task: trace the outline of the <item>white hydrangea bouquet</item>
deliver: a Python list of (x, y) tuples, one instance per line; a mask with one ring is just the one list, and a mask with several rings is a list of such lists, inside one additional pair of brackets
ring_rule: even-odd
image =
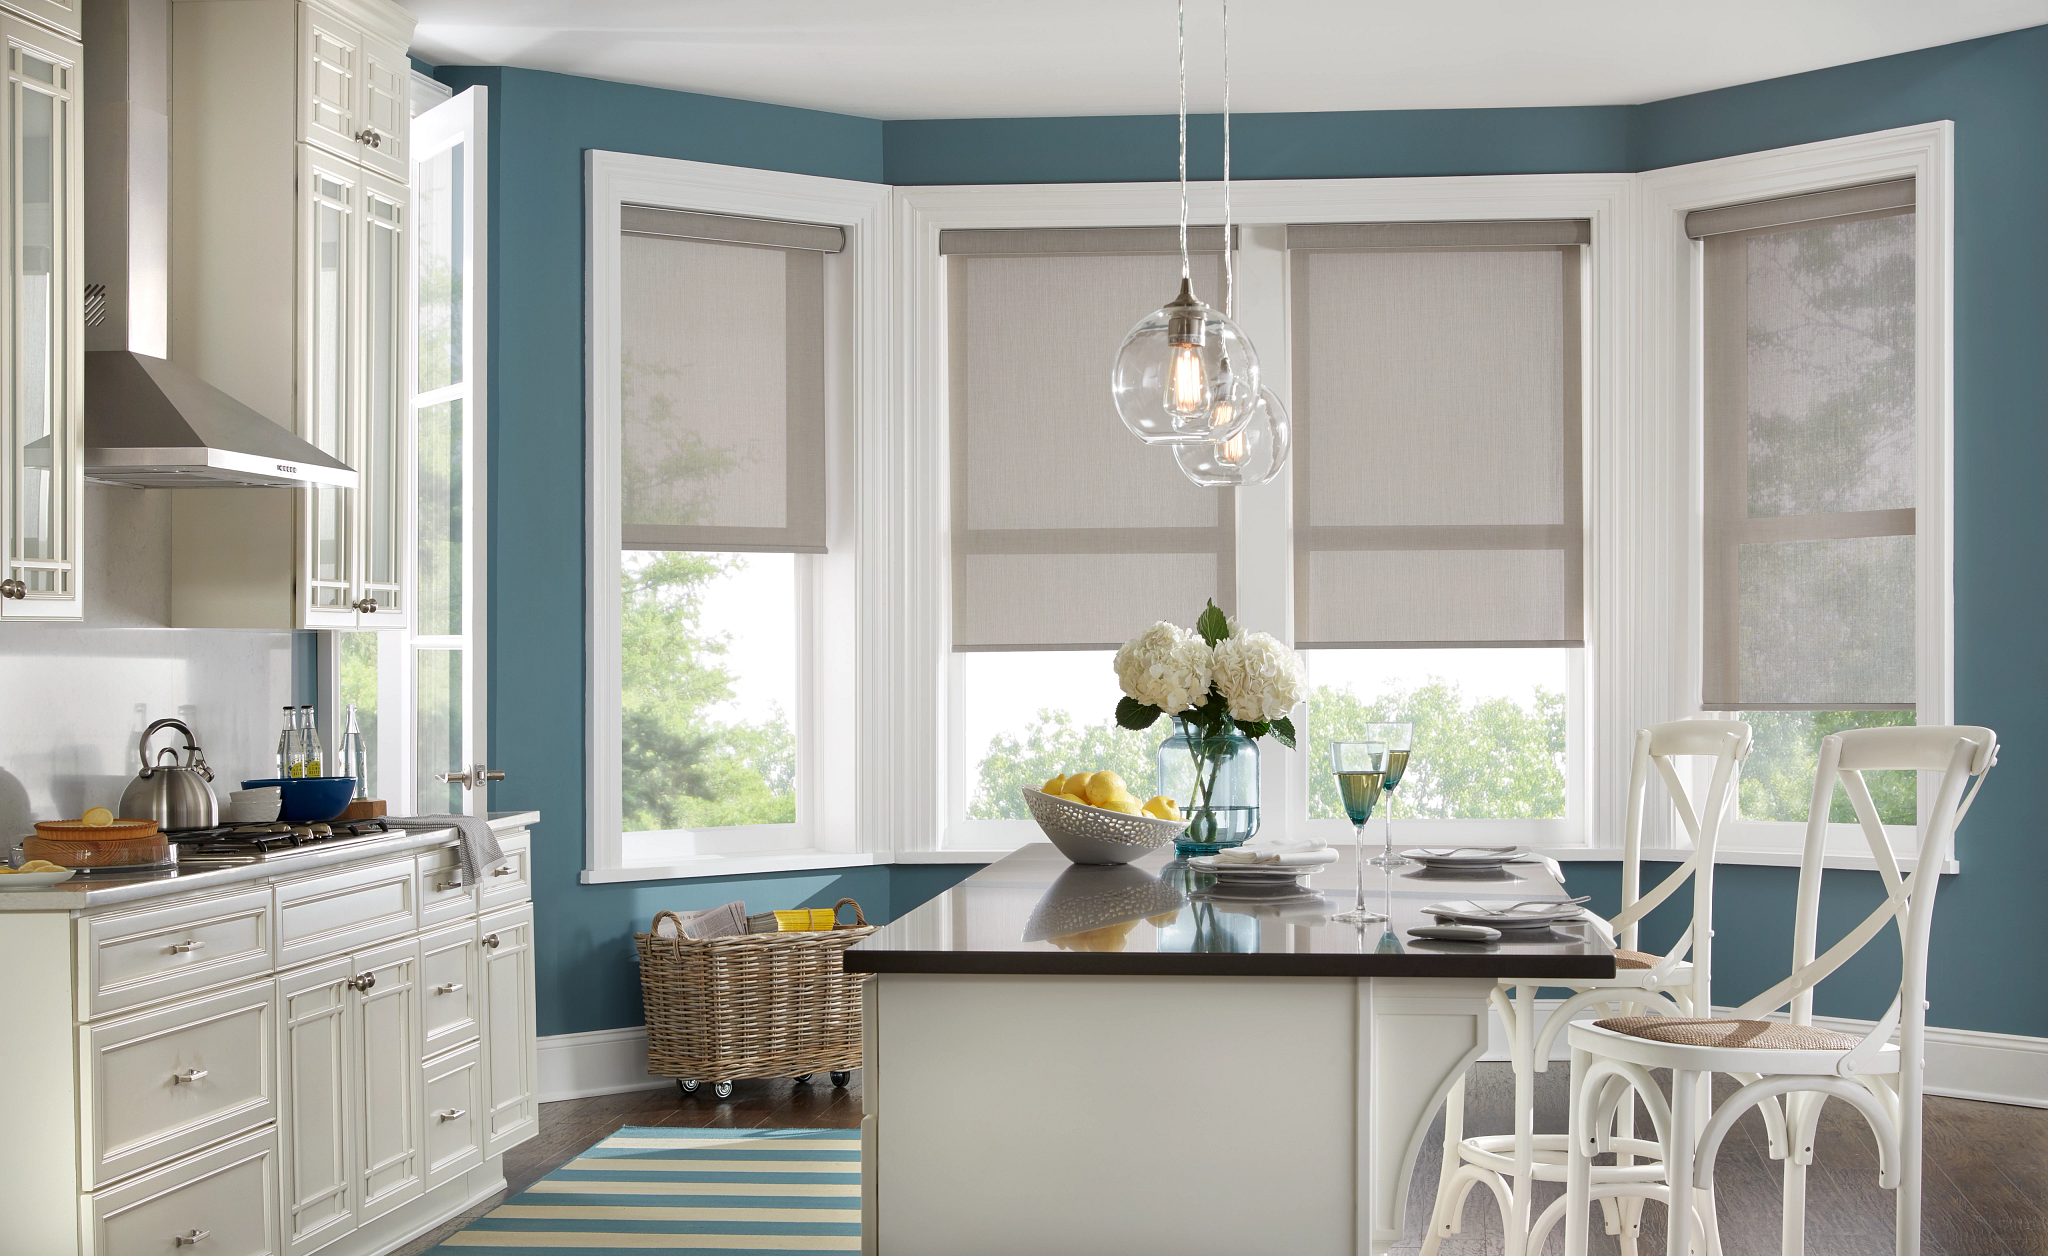
[(1162, 715), (1173, 717), (1187, 737), (1195, 768), (1194, 793), (1183, 808), (1191, 813), (1207, 807), (1220, 763), (1207, 761), (1206, 747), (1232, 730), (1251, 740), (1268, 737), (1293, 750), (1297, 736), (1289, 714), (1307, 697), (1307, 677), (1298, 655), (1269, 634), (1244, 632), (1210, 600), (1192, 632), (1162, 620), (1124, 644), (1116, 655), (1115, 667), (1124, 696), (1116, 707), (1117, 724), (1134, 732), (1152, 727)]

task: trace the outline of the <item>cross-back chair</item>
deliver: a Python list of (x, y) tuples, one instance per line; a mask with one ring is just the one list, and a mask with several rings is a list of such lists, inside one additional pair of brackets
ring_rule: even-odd
[[(1710, 1191), (1720, 1142), (1744, 1112), (1758, 1106), (1765, 1117), (1772, 1157), (1784, 1161), (1782, 1253), (1797, 1256), (1804, 1251), (1805, 1178), (1821, 1108), (1830, 1097), (1848, 1103), (1866, 1119), (1879, 1145), (1881, 1186), (1896, 1192), (1896, 1256), (1917, 1256), (1920, 1250), (1922, 1097), (1929, 941), (1940, 869), (1952, 851), (1955, 830), (1997, 759), (1996, 735), (1982, 726), (1854, 729), (1823, 739), (1801, 864), (1790, 975), (1723, 1018), (1621, 1017), (1573, 1027), (1569, 1168), (1564, 1206), (1567, 1256), (1587, 1252), (1589, 1199), (1662, 1199), (1669, 1207), (1666, 1252), (1673, 1256), (1710, 1249), (1716, 1238)], [(1845, 789), (1886, 890), (1886, 902), (1817, 956), (1818, 915), (1830, 811), (1837, 780)], [(1860, 1037), (1813, 1025), (1813, 989), (1890, 925), (1897, 928), (1902, 957), (1902, 979), (1888, 1012)], [(1862, 773), (1885, 770), (1939, 772), (1941, 779), (1918, 835), (1913, 872), (1902, 876)], [(1612, 1107), (1630, 1089), (1643, 1096), (1657, 1131), (1662, 1173), (1658, 1181), (1603, 1181), (1591, 1158), (1612, 1147)], [(1717, 1108), (1710, 1107), (1711, 1074), (1728, 1073), (1744, 1084)], [(1648, 1071), (1671, 1069), (1671, 1096), (1665, 1101)], [(1692, 1184), (1692, 1206), (1675, 1206), (1671, 1184)], [(1786, 1022), (1760, 1019), (1781, 1010), (1790, 1012)]]

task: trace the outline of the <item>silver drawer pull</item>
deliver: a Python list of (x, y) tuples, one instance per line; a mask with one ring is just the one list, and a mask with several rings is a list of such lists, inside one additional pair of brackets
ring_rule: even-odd
[(496, 949), (500, 944), (500, 939), (496, 933), (492, 933), (482, 939), (483, 946), (490, 949)]
[(204, 942), (197, 940), (188, 940), (188, 941), (172, 944), (169, 948), (170, 953), (177, 954), (184, 954), (194, 952), (204, 948)]
[(181, 1073), (173, 1073), (173, 1084), (188, 1083), (195, 1083), (208, 1076), (208, 1070), (202, 1069), (189, 1069)]
[(513, 875), (515, 869), (509, 864), (493, 869), (492, 876), (504, 876)]
[(437, 1116), (442, 1121), (451, 1121), (459, 1119), (466, 1114), (466, 1110), (460, 1109), (449, 1109), (438, 1113)]
[(467, 888), (458, 882), (447, 881), (437, 883), (436, 892), (445, 892)]
[(210, 1230), (194, 1229), (182, 1235), (174, 1235), (174, 1246), (181, 1246), (196, 1245), (210, 1236)]
[(462, 983), (452, 982), (439, 984), (435, 988), (437, 994), (450, 994), (461, 991), (464, 987)]

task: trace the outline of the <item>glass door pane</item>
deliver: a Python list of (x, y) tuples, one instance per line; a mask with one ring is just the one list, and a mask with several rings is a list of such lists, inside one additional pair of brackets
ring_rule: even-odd
[(364, 375), (365, 445), (360, 459), (364, 591), (378, 603), (378, 617), (407, 609), (401, 590), (405, 512), (405, 460), (403, 436), (403, 303), (405, 290), (402, 204), (372, 187), (365, 193)]
[(59, 86), (60, 67), (16, 48), (13, 81), (14, 149), (11, 173), (16, 267), (11, 354), (15, 424), (12, 574), (24, 583), (30, 596), (67, 596), (70, 591), (69, 435), (65, 423), (65, 326), (61, 284), (66, 242), (62, 237), (67, 209), (63, 197), (67, 174), (63, 162), (69, 104), (37, 85)]
[(436, 780), (437, 773), (462, 773), (468, 768), (464, 662), (464, 650), (424, 648), (415, 650), (416, 751), (417, 809), (419, 814), (468, 813), (470, 808), (465, 788)]
[[(324, 451), (356, 467), (359, 456), (347, 441), (348, 309), (347, 293), (356, 187), (317, 168), (312, 172), (310, 311), (308, 439)], [(345, 609), (350, 602), (349, 527), (353, 493), (347, 489), (319, 488), (312, 491), (311, 605), (317, 609)]]
[(458, 397), (418, 410), (417, 453), (419, 459), (417, 545), (417, 602), (416, 632), (423, 636), (460, 636), (464, 630), (464, 570), (465, 420), (463, 399)]

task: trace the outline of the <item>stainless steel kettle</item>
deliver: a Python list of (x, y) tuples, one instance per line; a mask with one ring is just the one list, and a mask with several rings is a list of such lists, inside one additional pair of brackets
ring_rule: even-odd
[[(118, 814), (120, 818), (156, 820), (161, 830), (170, 831), (210, 828), (219, 824), (219, 802), (211, 784), (214, 776), (192, 731), (181, 720), (166, 718), (151, 723), (142, 736), (138, 747), (143, 770), (122, 794)], [(150, 743), (156, 732), (166, 728), (176, 729), (185, 739), (186, 758), (183, 764), (176, 762), (177, 751), (169, 746), (159, 750), (156, 764), (151, 764)]]

